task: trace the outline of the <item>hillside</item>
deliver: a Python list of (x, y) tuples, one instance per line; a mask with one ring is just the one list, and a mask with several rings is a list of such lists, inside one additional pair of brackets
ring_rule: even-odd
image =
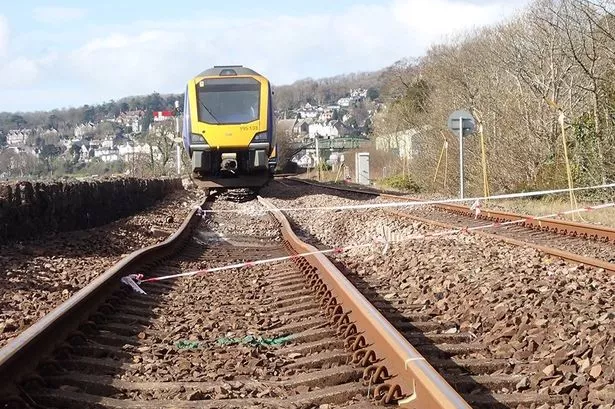
[(315, 105), (326, 105), (336, 103), (340, 98), (348, 96), (349, 90), (361, 88), (369, 90), (378, 94), (383, 85), (385, 69), (379, 71), (348, 74), (314, 80), (310, 78), (299, 80), (289, 85), (285, 85), (274, 87), (276, 107), (280, 111), (284, 111), (296, 109), (308, 103)]
[[(123, 112), (141, 110), (147, 112), (167, 110), (172, 109), (177, 99), (183, 105), (183, 94), (169, 94), (163, 95), (155, 93), (144, 96), (130, 96), (95, 105), (85, 105), (73, 108), (56, 109), (49, 111), (25, 112), (0, 112), (0, 146), (5, 145), (5, 136), (10, 130), (26, 128), (31, 129), (56, 129), (61, 135), (72, 136), (72, 129), (79, 124), (99, 121), (117, 116)], [(347, 96), (350, 89), (357, 88), (372, 89), (375, 93), (380, 89), (382, 81), (382, 71), (372, 72), (347, 74), (314, 80), (310, 78), (300, 80), (288, 85), (274, 86), (276, 108), (280, 111), (295, 109), (307, 103), (322, 105), (335, 103), (338, 99)]]

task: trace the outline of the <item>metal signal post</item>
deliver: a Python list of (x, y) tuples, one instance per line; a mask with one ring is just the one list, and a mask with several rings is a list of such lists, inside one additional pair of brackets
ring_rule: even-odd
[(460, 180), (460, 198), (463, 199), (464, 197), (464, 173), (463, 150), (463, 117), (460, 116), (458, 119), (459, 123), (459, 164), (460, 170), (459, 168)]
[(177, 140), (176, 151), (176, 162), (177, 174), (181, 176), (181, 147), (180, 126), (179, 105), (179, 101), (175, 101), (175, 132)]
[(475, 120), (471, 113), (465, 110), (457, 110), (449, 116), (447, 123), (449, 130), (454, 133), (458, 131), (459, 141), (459, 167), (460, 189), (460, 198), (464, 199), (464, 177), (463, 144), (463, 137), (472, 133), (475, 129)]

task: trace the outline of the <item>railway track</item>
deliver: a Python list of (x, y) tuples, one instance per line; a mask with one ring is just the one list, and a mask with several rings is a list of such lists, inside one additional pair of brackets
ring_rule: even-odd
[[(273, 215), (254, 219), (267, 233), (240, 223), (235, 214), (209, 214), (205, 221), (194, 211), (176, 234), (164, 243), (132, 254), (0, 351), (1, 406), (7, 408), (35, 407), (84, 408), (319, 407), (372, 407), (379, 402), (421, 408), (483, 407), (488, 408), (531, 407), (565, 407), (569, 382), (560, 382), (560, 394), (552, 394), (540, 389), (542, 362), (531, 361), (520, 355), (512, 359), (495, 356), (471, 331), (440, 320), (421, 305), (396, 294), (394, 284), (376, 276), (358, 273), (343, 263), (330, 261), (321, 254), (296, 256), (316, 249), (298, 240), (283, 215), (262, 199)], [(148, 295), (140, 295), (118, 284), (120, 276), (143, 271), (152, 276), (284, 256), (291, 256), (283, 262), (259, 265), (181, 280), (143, 283)], [(612, 391), (591, 391), (597, 399), (608, 399)], [(228, 229), (220, 234), (212, 225), (211, 220)]]
[[(589, 362), (602, 362), (606, 365), (597, 367), (612, 374), (612, 365), (601, 360), (599, 355), (592, 356), (592, 349), (585, 341), (569, 343), (559, 341), (558, 350), (551, 352), (543, 346), (550, 316), (521, 313), (514, 317), (512, 327), (508, 323), (510, 304), (500, 303), (494, 312), (497, 323), (493, 328), (478, 337), (473, 323), (441, 319), (442, 308), (446, 309), (446, 295), (453, 286), (468, 279), (450, 269), (442, 272), (425, 270), (425, 261), (417, 274), (399, 274), (389, 262), (389, 258), (404, 257), (408, 271), (418, 269), (421, 263), (401, 250), (380, 261), (386, 267), (377, 269), (378, 263), (361, 261), (365, 258), (352, 255), (341, 257), (334, 263), (345, 275), (453, 387), (473, 407), (505, 408), (556, 407), (572, 407), (572, 401), (615, 402), (615, 389), (610, 386), (597, 390), (590, 388), (591, 380), (601, 376), (597, 371), (590, 375), (589, 367), (580, 369)], [(605, 259), (591, 258), (573, 253), (567, 254), (566, 259), (615, 272), (612, 262), (613, 249), (612, 242), (599, 238), (601, 233), (590, 232), (586, 235), (568, 236), (561, 227), (571, 223), (548, 220), (548, 225), (558, 224), (560, 233), (526, 228), (517, 228), (506, 231), (507, 236), (497, 236), (507, 242), (526, 246), (525, 240), (534, 240), (533, 247), (541, 251), (551, 237), (568, 245), (574, 242), (578, 250), (587, 249), (588, 242), (598, 250), (596, 257), (602, 255)], [(474, 215), (462, 216), (460, 206), (443, 211), (431, 210), (441, 218), (436, 222), (425, 217), (400, 211), (385, 211), (389, 215), (412, 219), (445, 227), (471, 226), (486, 222), (474, 220)], [(434, 305), (406, 294), (409, 287), (420, 289), (419, 294), (432, 293), (441, 294)], [(606, 331), (605, 340), (609, 339), (609, 330), (597, 323), (588, 325), (596, 330), (581, 327), (579, 339), (590, 339), (596, 331)], [(477, 287), (468, 299), (468, 310), (475, 304), (475, 297), (491, 300), (488, 287)], [(543, 302), (528, 293), (524, 301), (539, 306)], [(513, 220), (521, 216), (495, 214), (498, 221)], [(333, 226), (342, 226), (339, 216), (328, 221)], [(550, 247), (547, 254), (560, 255), (562, 250)], [(310, 234), (312, 243), (323, 249), (328, 247), (317, 243), (318, 239)], [(433, 279), (443, 273), (451, 278), (445, 281)], [(553, 284), (542, 280), (542, 286), (550, 291)], [(573, 308), (588, 308), (590, 304), (577, 304)], [(506, 282), (489, 285), (498, 287), (507, 286)], [(297, 224), (297, 228), (305, 227), (305, 219)], [(465, 317), (464, 311), (458, 311), (454, 316)], [(360, 191), (357, 193), (374, 195), (376, 193)], [(434, 283), (444, 283), (434, 288), (429, 288)], [(609, 231), (598, 226), (597, 231)], [(443, 221), (450, 215), (449, 224)], [(320, 189), (322, 185), (309, 183)], [(483, 233), (492, 238), (494, 233)], [(584, 284), (573, 284), (572, 289)], [(397, 200), (405, 198), (386, 196)]]
[[(577, 263), (603, 269), (611, 273), (615, 273), (615, 228), (556, 219), (537, 219), (533, 217), (500, 211), (482, 210), (478, 215), (467, 206), (452, 204), (436, 204), (438, 205), (415, 207), (408, 210), (385, 209), (385, 211), (398, 216), (449, 229), (460, 228), (476, 228), (493, 223), (498, 224), (523, 220), (522, 222), (504, 226), (491, 227), (473, 231), (473, 233), (488, 237), (496, 238), (512, 244), (532, 247), (547, 254)], [(293, 178), (292, 182), (307, 184), (327, 189), (377, 196), (394, 201), (413, 201), (410, 198), (371, 190), (352, 189), (321, 184)]]
[[(296, 256), (315, 249), (299, 241), (281, 213), (272, 210), (275, 220), (268, 216), (239, 227), (236, 215), (218, 216), (218, 225), (233, 225), (233, 229), (217, 235), (195, 209), (169, 240), (131, 254), (0, 350), (0, 406), (4, 408), (172, 408), (265, 407), (373, 407), (376, 402), (404, 404), (408, 407), (464, 408), (465, 402), (354, 286), (323, 255)], [(142, 283), (146, 296), (120, 285), (120, 278), (134, 272), (153, 276), (290, 255), (287, 260), (275, 264), (249, 265), (245, 268), (174, 281)], [(253, 223), (264, 225), (266, 233), (253, 227)]]

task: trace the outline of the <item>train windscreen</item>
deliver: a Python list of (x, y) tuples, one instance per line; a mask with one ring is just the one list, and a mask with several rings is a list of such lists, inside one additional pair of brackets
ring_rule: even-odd
[(222, 78), (220, 79), (205, 79), (196, 84), (197, 88), (198, 112), (199, 121), (211, 124), (235, 124), (248, 123), (259, 119), (260, 101), (260, 90), (261, 84), (257, 80), (250, 78)]

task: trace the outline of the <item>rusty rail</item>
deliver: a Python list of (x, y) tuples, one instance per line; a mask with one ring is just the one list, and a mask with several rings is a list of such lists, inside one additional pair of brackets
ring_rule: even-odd
[[(487, 220), (495, 222), (505, 222), (526, 219), (524, 222), (519, 223), (519, 226), (566, 235), (580, 237), (607, 242), (615, 242), (615, 228), (606, 226), (587, 224), (564, 220), (552, 219), (548, 218), (537, 220), (527, 215), (516, 214), (510, 212), (485, 209), (478, 216), (479, 219)], [(363, 190), (359, 189), (333, 186), (295, 178), (291, 178), (291, 180), (310, 185), (340, 191), (345, 191), (382, 197), (402, 201), (420, 201), (419, 199), (387, 193), (380, 192), (376, 190), (368, 189)], [(461, 205), (448, 203), (446, 204), (437, 204), (432, 206), (455, 213), (474, 217), (474, 213), (469, 207)]]
[[(311, 268), (307, 278), (312, 288), (316, 289), (323, 305), (337, 327), (338, 334), (344, 337), (346, 346), (353, 350), (353, 362), (365, 366), (363, 380), (375, 386), (373, 396), (384, 403), (391, 403), (396, 401), (399, 405), (410, 408), (471, 408), (461, 397), (438, 373), (412, 345), (407, 342), (403, 337), (333, 264), (328, 258), (321, 254), (315, 254), (294, 260), (299, 264), (308, 263)], [(286, 246), (293, 253), (317, 252), (316, 248), (302, 241), (296, 236), (284, 215), (265, 199), (259, 196), (259, 201), (269, 209), (280, 225)]]
[[(537, 220), (526, 215), (521, 215), (509, 212), (492, 210), (487, 209), (481, 211), (477, 218), (497, 222), (504, 222), (525, 219), (525, 221), (518, 224), (524, 227), (566, 235), (596, 240), (606, 242), (615, 242), (615, 229), (607, 226), (585, 224), (566, 220), (549, 219), (549, 218)], [(462, 215), (474, 215), (472, 211), (467, 207), (459, 205), (447, 204), (438, 205), (438, 207)]]
[[(480, 219), (498, 223), (525, 219), (524, 223), (519, 221), (518, 226), (570, 236), (585, 238), (598, 241), (615, 243), (615, 228), (606, 226), (586, 224), (564, 220), (550, 219), (535, 219), (530, 216), (486, 209), (477, 216)], [(615, 273), (615, 264), (605, 261), (538, 244), (502, 236), (492, 232), (475, 231), (472, 233), (490, 237), (495, 237), (511, 244), (529, 246), (550, 255), (574, 262), (603, 269), (611, 273)], [(293, 178), (291, 180), (310, 185), (335, 190), (377, 196), (402, 201), (420, 201), (417, 199), (380, 192), (373, 190), (364, 190), (327, 185), (310, 181)], [(435, 207), (460, 215), (474, 217), (474, 212), (465, 206), (453, 204), (436, 204)], [(388, 209), (390, 213), (446, 228), (458, 227), (451, 224), (440, 222), (394, 210)]]
[(120, 287), (120, 278), (145, 265), (159, 263), (180, 249), (190, 235), (193, 228), (200, 218), (198, 211), (195, 207), (190, 213), (177, 231), (163, 242), (135, 251), (108, 269), (82, 289), (13, 339), (0, 350), (0, 395), (9, 395), (15, 392), (12, 388), (32, 372), (45, 356), (49, 355), (58, 346), (58, 342), (62, 342), (72, 334), (76, 332), (78, 328), (108, 297), (112, 292)]

